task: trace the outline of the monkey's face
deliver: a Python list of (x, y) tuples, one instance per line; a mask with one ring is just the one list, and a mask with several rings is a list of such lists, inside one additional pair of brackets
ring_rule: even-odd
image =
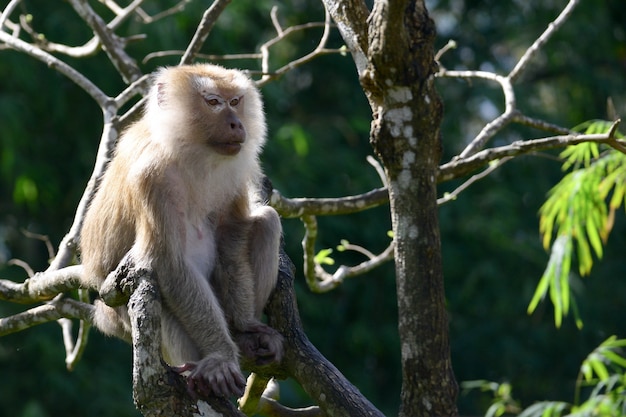
[(238, 114), (243, 113), (243, 95), (235, 94), (229, 91), (218, 94), (215, 92), (202, 92), (202, 98), (206, 106), (204, 113), (206, 113), (206, 119), (203, 124), (206, 129), (205, 133), (206, 137), (207, 143), (214, 151), (222, 155), (235, 155), (239, 153), (246, 139), (246, 130)]
[(199, 155), (208, 150), (208, 155), (217, 155), (221, 157), (230, 157), (245, 153), (252, 156), (257, 155), (265, 141), (266, 130), (262, 104), (259, 93), (254, 84), (245, 74), (237, 70), (229, 70), (215, 65), (205, 64), (165, 68), (157, 73), (146, 116), (152, 139), (160, 143), (173, 153), (185, 149)]

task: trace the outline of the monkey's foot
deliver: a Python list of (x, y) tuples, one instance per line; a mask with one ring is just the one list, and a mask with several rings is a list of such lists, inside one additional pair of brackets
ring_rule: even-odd
[(174, 371), (186, 376), (187, 384), (187, 391), (192, 398), (205, 398), (212, 395), (226, 397), (235, 396), (240, 397), (244, 392), (246, 381), (242, 374), (236, 361), (229, 361), (220, 356), (215, 355), (213, 356), (208, 356), (197, 362), (189, 362), (177, 367), (171, 367)]
[(234, 339), (240, 349), (241, 355), (246, 359), (251, 361), (257, 365), (266, 365), (275, 362), (281, 362), (283, 355), (283, 337), (274, 329), (260, 322), (248, 325), (243, 331), (236, 331), (234, 334)]

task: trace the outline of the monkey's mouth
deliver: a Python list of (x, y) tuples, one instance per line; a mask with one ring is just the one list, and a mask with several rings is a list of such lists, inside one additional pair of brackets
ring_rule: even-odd
[(239, 153), (243, 145), (243, 141), (232, 141), (230, 142), (216, 142), (210, 143), (210, 146), (218, 153), (222, 155), (230, 156), (235, 155)]

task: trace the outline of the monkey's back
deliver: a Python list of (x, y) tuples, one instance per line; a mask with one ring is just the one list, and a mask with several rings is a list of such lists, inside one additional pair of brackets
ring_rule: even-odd
[(135, 211), (137, 191), (131, 173), (138, 159), (147, 152), (147, 143), (138, 139), (145, 128), (138, 123), (130, 127), (121, 138), (113, 158), (106, 171), (85, 216), (81, 234), (80, 247), (81, 257), (86, 281), (91, 283), (95, 288), (99, 287), (109, 273), (116, 268), (122, 258), (131, 248), (135, 240), (135, 227), (137, 219), (132, 216)]

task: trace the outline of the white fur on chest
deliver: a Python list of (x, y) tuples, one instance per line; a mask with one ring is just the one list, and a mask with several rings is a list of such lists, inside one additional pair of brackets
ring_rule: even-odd
[(216, 256), (216, 247), (214, 226), (207, 219), (202, 222), (195, 223), (188, 220), (186, 222), (186, 236), (185, 243), (186, 247), (185, 254), (185, 260), (188, 265), (200, 275), (208, 279), (214, 268)]

